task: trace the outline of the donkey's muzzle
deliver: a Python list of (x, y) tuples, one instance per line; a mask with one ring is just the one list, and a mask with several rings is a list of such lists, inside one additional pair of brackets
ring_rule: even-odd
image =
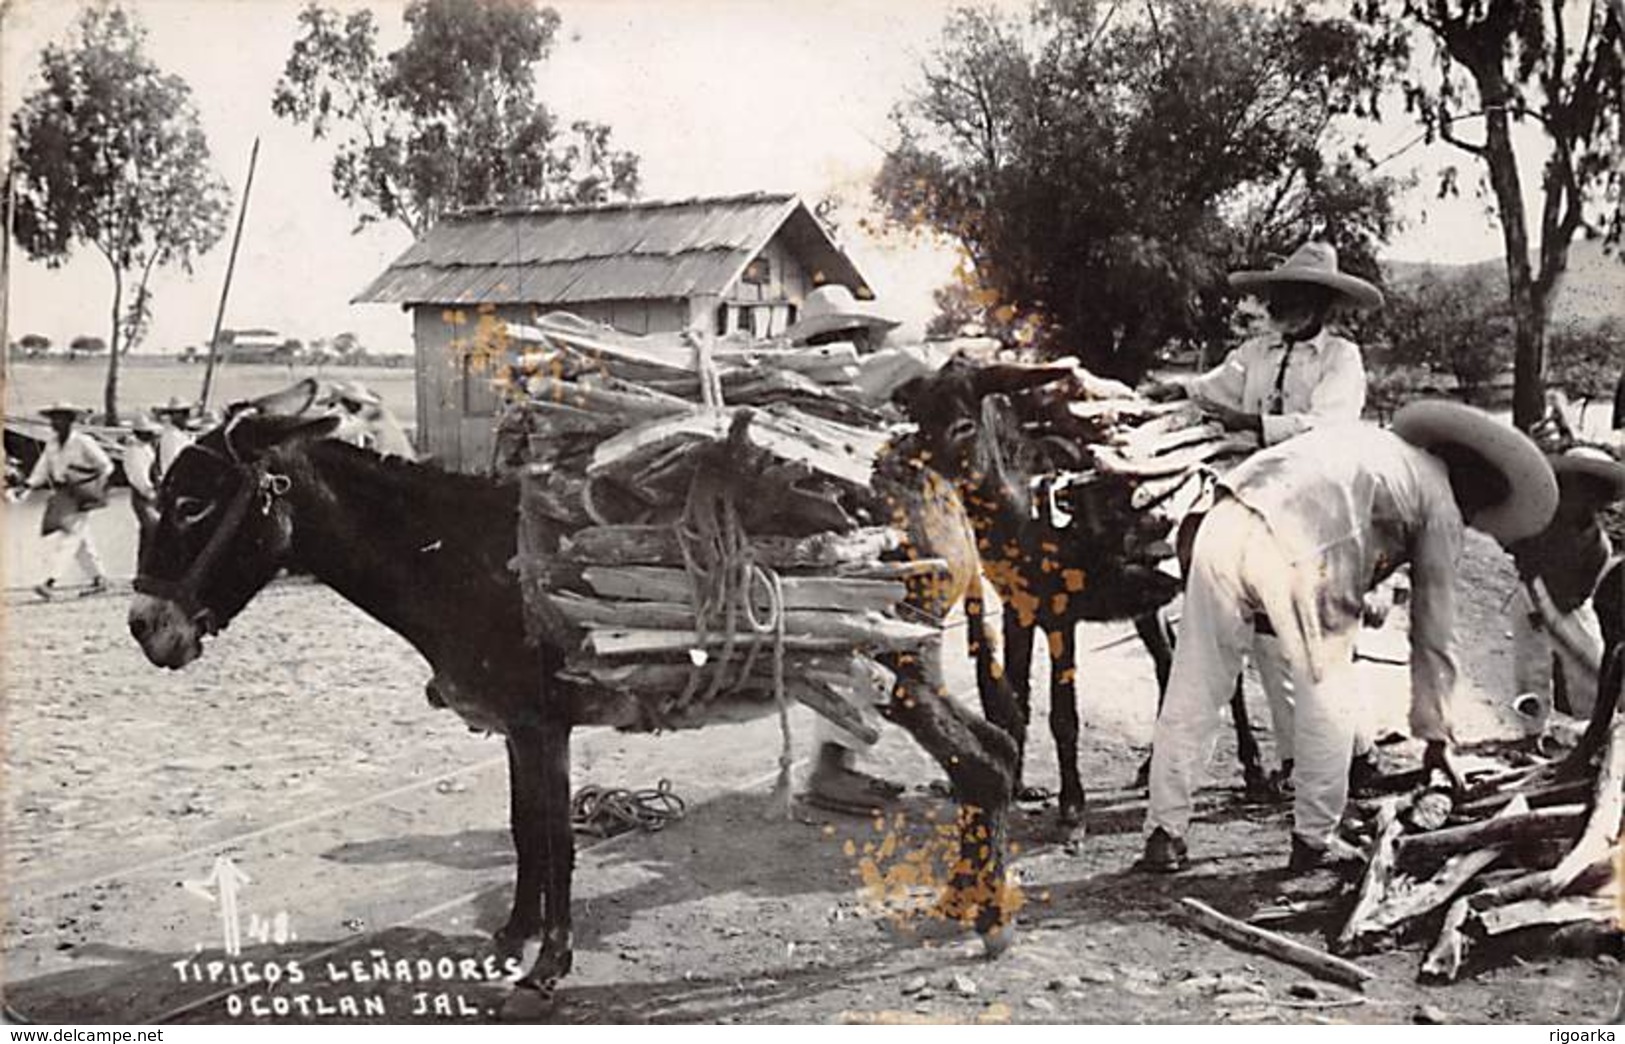
[(202, 629), (197, 620), (191, 617), (174, 601), (145, 594), (137, 594), (132, 601), (127, 620), (130, 632), (150, 661), (157, 666), (173, 669), (183, 668), (202, 654)]

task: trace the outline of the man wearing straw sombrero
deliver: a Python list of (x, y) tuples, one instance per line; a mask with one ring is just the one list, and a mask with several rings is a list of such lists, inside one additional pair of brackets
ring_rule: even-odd
[(33, 589), (42, 599), (50, 600), (56, 592), (57, 583), (77, 560), (92, 583), (82, 594), (94, 594), (108, 589), (107, 579), (90, 531), (88, 512), (106, 505), (106, 484), (115, 469), (111, 460), (98, 443), (85, 433), (74, 430), (74, 423), (88, 410), (60, 401), (38, 411), (50, 422), (53, 431), (22, 491), (9, 494), (16, 501), (31, 490), (49, 487), (52, 491), (42, 520), (41, 535), (57, 545), (50, 557), (52, 572)]
[(188, 429), (188, 424), (194, 413), (193, 405), (173, 396), (164, 404), (152, 407), (151, 412), (158, 422), (159, 432), (157, 437), (156, 450), (159, 477), (167, 473), (181, 453), (193, 443), (193, 435)]
[[(1265, 307), (1269, 331), (1245, 341), (1212, 370), (1187, 380), (1154, 383), (1144, 391), (1153, 399), (1168, 400), (1188, 396), (1229, 430), (1254, 432), (1267, 447), (1324, 424), (1358, 421), (1366, 399), (1367, 381), (1359, 346), (1329, 330), (1329, 322), (1338, 311), (1374, 309), (1383, 305), (1382, 294), (1374, 285), (1340, 270), (1336, 250), (1326, 242), (1308, 241), (1274, 269), (1234, 271), (1229, 278), (1231, 286), (1254, 293)], [(1293, 698), (1288, 670), (1274, 635), (1257, 634), (1251, 652), (1270, 710), (1276, 755), (1281, 766), (1277, 786), (1290, 787), (1295, 762)], [(1375, 757), (1365, 729), (1355, 737), (1362, 769), (1369, 772)]]
[(1402, 565), (1410, 565), (1413, 591), (1410, 630), (1411, 733), (1427, 743), (1423, 762), (1459, 782), (1449, 761), (1450, 705), (1457, 677), (1453, 587), (1465, 525), (1481, 530), (1510, 550), (1546, 528), (1557, 507), (1557, 483), (1543, 454), (1525, 435), (1471, 407), (1449, 402), (1421, 402), (1402, 408), (1389, 431), (1365, 424), (1327, 425), (1256, 454), (1222, 479), (1219, 498), (1194, 538), (1181, 627), (1164, 707), (1155, 726), (1143, 868), (1170, 873), (1189, 865), (1185, 837), (1193, 812), (1193, 791), (1211, 748), (1215, 724), (1261, 613), (1279, 636), (1295, 687), (1296, 783), (1289, 869), (1298, 872), (1359, 858), (1335, 833), (1348, 796), (1348, 772), (1356, 713), (1365, 701), (1352, 656), (1367, 592)]

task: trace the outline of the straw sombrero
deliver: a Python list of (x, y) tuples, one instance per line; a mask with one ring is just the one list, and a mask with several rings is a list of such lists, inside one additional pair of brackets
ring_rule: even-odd
[(137, 415), (132, 424), (132, 433), (138, 435), (150, 435), (155, 436), (161, 434), (162, 429), (146, 414), (142, 413)]
[(1592, 447), (1581, 446), (1572, 448), (1565, 453), (1551, 455), (1548, 460), (1559, 482), (1571, 477), (1587, 481), (1596, 491), (1600, 506), (1625, 498), (1625, 467), (1604, 450)]
[(382, 400), (378, 395), (353, 381), (343, 380), (334, 383), (327, 395), (319, 401), (325, 405), (341, 402), (351, 402), (365, 406), (377, 406), (382, 404)]
[(844, 329), (867, 328), (883, 333), (899, 326), (899, 322), (884, 316), (863, 310), (849, 288), (840, 284), (826, 284), (811, 291), (803, 301), (797, 321), (786, 329), (784, 336), (793, 343), (799, 343), (818, 335)]
[(75, 417), (83, 416), (91, 412), (87, 408), (60, 400), (59, 400), (37, 410), (38, 414), (48, 418), (59, 415), (69, 415)]
[(1506, 500), (1479, 511), (1466, 522), (1505, 546), (1543, 531), (1555, 513), (1558, 497), (1556, 478), (1545, 456), (1527, 436), (1483, 411), (1454, 401), (1432, 400), (1408, 404), (1396, 414), (1390, 427), (1397, 436), (1425, 451), (1449, 443), (1471, 450), (1502, 475), (1510, 491)]
[(151, 412), (156, 415), (176, 414), (184, 416), (189, 416), (193, 413), (194, 407), (191, 403), (185, 402), (176, 397), (172, 396), (167, 403), (152, 407)]
[(1286, 283), (1307, 283), (1327, 287), (1340, 293), (1347, 302), (1364, 309), (1379, 308), (1383, 303), (1383, 294), (1368, 281), (1339, 271), (1336, 250), (1325, 242), (1311, 241), (1302, 245), (1288, 258), (1274, 269), (1239, 271), (1229, 275), (1230, 285), (1243, 289), (1251, 289)]

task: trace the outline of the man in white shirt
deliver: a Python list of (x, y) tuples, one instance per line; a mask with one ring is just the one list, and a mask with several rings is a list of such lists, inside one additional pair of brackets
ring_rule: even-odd
[(193, 435), (186, 427), (195, 407), (173, 396), (166, 404), (153, 407), (151, 411), (158, 421), (159, 429), (156, 448), (159, 479), (167, 473), (181, 453), (193, 443)]
[(146, 414), (140, 414), (134, 422), (131, 435), (124, 444), (122, 465), (130, 493), (130, 504), (138, 525), (138, 565), (144, 556), (147, 544), (159, 521), (160, 513), (157, 507), (157, 487), (161, 479), (157, 450), (161, 429)]
[(90, 531), (88, 511), (105, 505), (105, 485), (115, 468), (110, 458), (95, 440), (74, 428), (75, 421), (87, 411), (69, 404), (57, 403), (39, 411), (52, 425), (53, 435), (46, 440), (41, 454), (23, 489), (9, 494), (10, 500), (20, 500), (28, 491), (49, 487), (53, 491), (42, 524), (42, 536), (57, 547), (50, 557), (53, 565), (46, 579), (33, 590), (46, 601), (54, 597), (57, 583), (76, 559), (92, 582), (83, 594), (94, 594), (107, 590), (108, 582)]
[[(1366, 401), (1367, 379), (1358, 345), (1331, 332), (1326, 326), (1337, 308), (1369, 309), (1380, 307), (1384, 298), (1374, 285), (1339, 270), (1336, 251), (1327, 244), (1310, 240), (1274, 269), (1234, 272), (1230, 284), (1258, 295), (1267, 310), (1269, 332), (1246, 340), (1211, 371), (1183, 381), (1154, 384), (1145, 393), (1161, 401), (1187, 396), (1231, 430), (1255, 432), (1267, 448), (1324, 424), (1358, 421)], [(1290, 783), (1295, 761), (1292, 686), (1280, 645), (1273, 634), (1258, 633), (1251, 651), (1271, 712), (1272, 730), (1282, 783)], [(1362, 758), (1372, 757), (1367, 729), (1357, 730), (1357, 745)]]
[(1391, 432), (1365, 424), (1327, 426), (1257, 454), (1221, 480), (1221, 496), (1196, 535), (1180, 633), (1164, 707), (1155, 728), (1144, 868), (1175, 872), (1188, 865), (1184, 838), (1218, 710), (1227, 700), (1257, 614), (1266, 616), (1279, 637), (1295, 685), (1297, 770), (1290, 870), (1304, 871), (1355, 855), (1335, 834), (1347, 797), (1355, 713), (1364, 700), (1351, 657), (1367, 591), (1403, 564), (1412, 567), (1410, 731), (1428, 744), (1425, 764), (1451, 773), (1449, 706), (1456, 680), (1453, 588), (1464, 525), (1473, 525), (1510, 549), (1544, 529), (1557, 507), (1557, 483), (1542, 453), (1527, 437), (1481, 412), (1456, 403), (1424, 402), (1400, 410)]

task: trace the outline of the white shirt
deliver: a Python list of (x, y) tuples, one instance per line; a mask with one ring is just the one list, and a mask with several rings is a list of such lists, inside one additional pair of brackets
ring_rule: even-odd
[(112, 461), (98, 443), (84, 432), (75, 430), (70, 432), (66, 440), (59, 443), (54, 431), (46, 440), (44, 448), (27, 482), (29, 489), (80, 483), (90, 479), (112, 475), (114, 468)]
[(159, 467), (158, 473), (160, 477), (168, 472), (180, 454), (194, 442), (193, 436), (184, 430), (165, 422), (161, 427), (161, 431), (158, 442), (157, 456)]
[(1334, 634), (1359, 626), (1363, 595), (1403, 564), (1411, 565), (1410, 658), (1412, 698), (1410, 721), (1413, 736), (1429, 740), (1450, 738), (1449, 705), (1458, 674), (1455, 640), (1454, 585), (1464, 526), (1443, 462), (1388, 431), (1364, 424), (1333, 424), (1252, 456), (1220, 481), (1235, 498), (1262, 517), (1297, 567), (1298, 578), (1305, 584), (1300, 605), (1312, 632)]
[(1219, 366), (1185, 383), (1191, 397), (1262, 417), (1263, 444), (1273, 445), (1304, 432), (1320, 423), (1357, 421), (1364, 407), (1367, 382), (1360, 351), (1356, 344), (1322, 329), (1316, 336), (1296, 344), (1287, 363), (1279, 409), (1272, 409), (1275, 389), (1286, 347), (1283, 339), (1275, 333), (1252, 338), (1233, 350)]
[(157, 454), (153, 444), (138, 437), (125, 445), (123, 456), (123, 466), (127, 482), (133, 492), (147, 499), (156, 498), (157, 464)]

